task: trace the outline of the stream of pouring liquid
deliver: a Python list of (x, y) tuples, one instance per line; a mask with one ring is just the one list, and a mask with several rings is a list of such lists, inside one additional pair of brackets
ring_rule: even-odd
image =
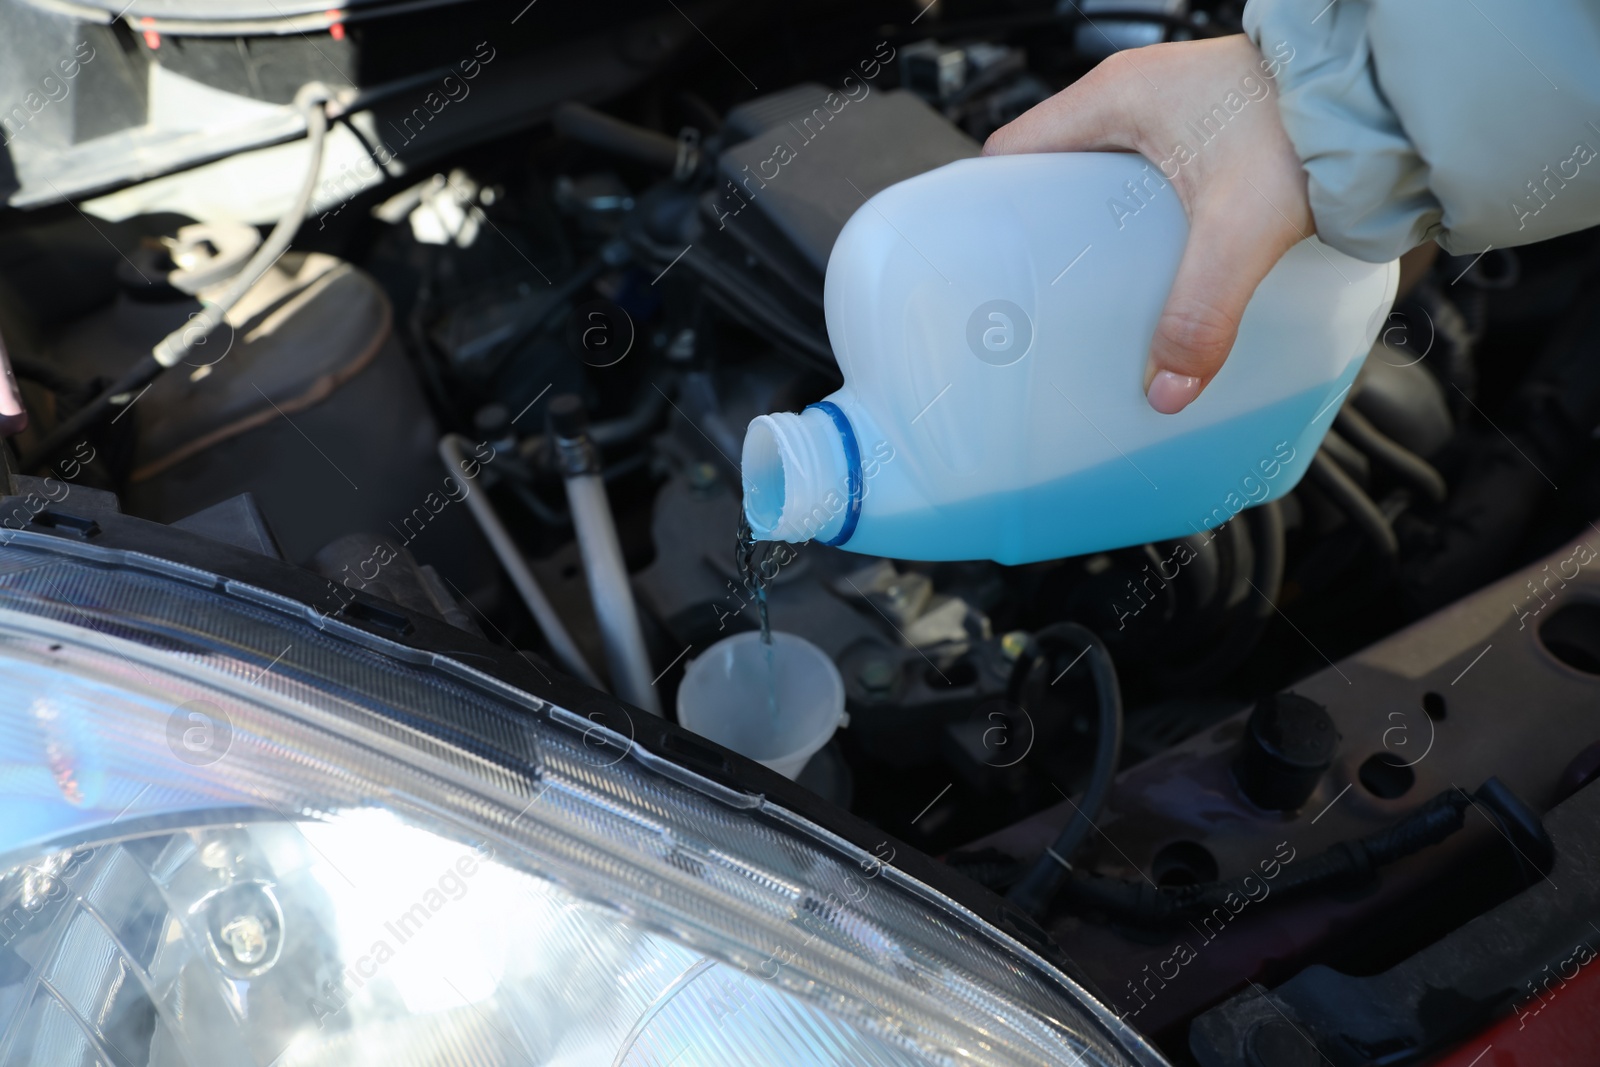
[(736, 533), (735, 562), (741, 585), (756, 601), (762, 646), (767, 665), (768, 711), (774, 719), (778, 713), (776, 675), (767, 597), (766, 580), (755, 561), (758, 545), (741, 506), (739, 525)]

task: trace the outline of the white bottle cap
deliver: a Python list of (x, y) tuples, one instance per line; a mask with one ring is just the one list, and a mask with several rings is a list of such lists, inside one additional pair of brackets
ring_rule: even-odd
[(847, 418), (831, 404), (818, 404), (798, 414), (780, 412), (757, 417), (749, 424), (742, 452), (745, 512), (757, 540), (804, 541), (814, 539), (830, 544), (842, 544), (854, 530), (854, 517), (859, 513), (861, 490), (860, 460)]

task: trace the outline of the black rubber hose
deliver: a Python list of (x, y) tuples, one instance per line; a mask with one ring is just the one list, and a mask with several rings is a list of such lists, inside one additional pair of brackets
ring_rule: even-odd
[[(612, 419), (590, 423), (589, 437), (595, 445), (604, 449), (630, 443), (652, 429), (658, 422), (668, 403), (666, 395), (656, 389), (641, 390), (640, 399), (629, 413)], [(522, 460), (535, 463), (547, 445), (544, 435), (536, 434), (520, 438), (517, 449)], [(616, 465), (608, 462), (604, 476), (610, 480)], [(529, 479), (533, 475), (524, 468), (524, 473)]]
[(1349, 405), (1344, 405), (1336, 418), (1337, 425), (1345, 438), (1428, 499), (1435, 503), (1443, 503), (1447, 495), (1447, 487), (1444, 479), (1436, 469), (1424, 459), (1385, 435), (1362, 414)]
[(662, 170), (673, 171), (678, 165), (680, 147), (677, 140), (664, 134), (628, 123), (583, 104), (571, 101), (557, 105), (553, 113), (553, 125), (558, 133), (605, 152), (631, 159)]
[(1313, 482), (1326, 493), (1360, 531), (1378, 556), (1385, 579), (1397, 569), (1399, 552), (1398, 541), (1389, 520), (1359, 485), (1336, 463), (1319, 450), (1312, 459), (1308, 472)]
[(1330, 429), (1325, 434), (1320, 450), (1359, 485), (1365, 485), (1370, 481), (1372, 470), (1372, 461), (1368, 455), (1343, 438), (1336, 430)]
[(1090, 781), (1080, 802), (1074, 803), (1074, 813), (1053, 844), (1035, 860), (1031, 869), (1007, 894), (1008, 899), (1027, 912), (1037, 914), (1049, 902), (1068, 873), (1072, 855), (1095, 828), (1094, 821), (1103, 808), (1115, 776), (1121, 753), (1123, 722), (1122, 698), (1114, 664), (1107, 648), (1093, 632), (1076, 623), (1064, 622), (1048, 626), (1035, 633), (1013, 668), (1010, 689), (1013, 701), (1019, 696), (1023, 682), (1041, 657), (1049, 659), (1048, 649), (1078, 650), (1088, 662), (1096, 690), (1098, 717), (1098, 739)]

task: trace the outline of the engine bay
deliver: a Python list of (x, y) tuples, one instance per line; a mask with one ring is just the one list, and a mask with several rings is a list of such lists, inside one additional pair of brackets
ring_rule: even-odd
[[(797, 776), (802, 787), (1002, 896), (1053, 856), (1061, 885), (1031, 916), (1104, 1001), (1178, 1063), (1309, 1063), (1289, 1016), (1348, 1064), (1426, 1062), (1489, 1026), (1493, 990), (1527, 997), (1541, 969), (1591, 934), (1584, 886), (1549, 881), (1557, 857), (1593, 854), (1600, 686), (1600, 383), (1600, 244), (1592, 232), (1469, 258), (1416, 252), (1402, 262), (1401, 294), (1302, 484), (1269, 503), (1247, 475), (1216, 526), (1176, 540), (1021, 566), (877, 559), (821, 544), (760, 543), (740, 571), (740, 451), (751, 418), (821, 400), (842, 381), (823, 322), (822, 281), (835, 236), (869, 197), (897, 181), (978, 153), (986, 136), (1123, 47), (1238, 31), (1236, 3), (881, 3), (787, 7), (531, 4), (520, 13), (469, 5), (295, 13), (295, 32), (260, 33), (248, 2), (204, 28), (182, 9), (145, 29), (11, 0), (5, 6), (81, 66), (66, 97), (12, 130), (11, 205), (0, 231), (0, 331), (28, 420), (12, 442), (0, 526), (72, 532), (118, 510), (299, 565), (323, 579), (318, 612), (386, 624), (376, 600), (429, 616), (628, 697), (614, 650), (619, 592), (599, 587), (572, 478), (600, 484), (648, 667), (633, 704), (671, 716), (687, 666), (719, 639), (770, 624), (820, 647), (842, 677), (848, 721)], [(256, 252), (303, 182), (311, 193), (290, 248), (168, 368), (80, 432), (59, 432), (158, 345), (208, 315), (220, 281)], [(323, 84), (328, 128), (315, 151), (283, 129), (308, 81)], [(1083, 630), (1110, 650), (1110, 675), (1083, 657)], [(1083, 847), (1067, 858), (1051, 848), (1076, 818)]]

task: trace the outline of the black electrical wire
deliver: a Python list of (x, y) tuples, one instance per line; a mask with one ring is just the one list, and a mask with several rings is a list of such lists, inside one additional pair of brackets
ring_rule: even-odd
[(1447, 495), (1447, 487), (1444, 479), (1436, 469), (1424, 459), (1384, 434), (1357, 410), (1347, 404), (1342, 407), (1336, 419), (1337, 425), (1345, 438), (1433, 503), (1443, 503)]
[[(840, 370), (825, 336), (806, 327), (756, 282), (721, 261), (713, 253), (702, 254), (699, 248), (691, 246), (681, 258), (683, 264), (696, 274), (705, 285), (708, 296), (727, 314), (742, 325), (771, 339), (779, 350), (793, 355), (808, 368), (833, 381), (843, 381)], [(664, 262), (674, 254), (646, 244), (646, 239), (636, 234), (631, 240)]]
[(494, 346), (498, 353), (493, 359), (493, 365), (497, 367), (500, 361), (528, 339), (537, 335), (563, 312), (573, 297), (595, 281), (611, 264), (604, 258), (597, 258), (582, 266), (571, 276), (559, 283), (548, 296), (548, 302), (535, 314), (526, 321), (513, 329), (509, 335)]
[[(1278, 869), (1269, 874), (1268, 869), (1225, 880), (1174, 886), (1157, 886), (1146, 879), (1131, 880), (1093, 875), (1075, 875), (1065, 881), (1058, 895), (1076, 911), (1094, 913), (1127, 926), (1155, 929), (1203, 918), (1225, 908), (1228, 916), (1238, 913), (1240, 900), (1283, 903), (1311, 895), (1362, 889), (1374, 880), (1378, 870), (1443, 841), (1463, 829), (1466, 809), (1473, 806), (1495, 826), (1510, 845), (1508, 857), (1525, 886), (1545, 877), (1554, 865), (1554, 847), (1535, 813), (1496, 777), (1490, 777), (1470, 796), (1458, 787), (1441, 793), (1388, 826), (1361, 838), (1340, 842), (1307, 859), (1273, 854)], [(976, 852), (955, 852), (949, 858), (950, 866), (993, 890), (1015, 883), (1026, 863), (990, 847)]]
[(1041, 658), (1049, 659), (1052, 651), (1076, 651), (1087, 660), (1097, 693), (1098, 735), (1091, 779), (1080, 802), (1074, 804), (1074, 813), (1053, 844), (1036, 859), (1031, 869), (1007, 894), (1008, 899), (1028, 913), (1039, 913), (1051, 899), (1067, 874), (1072, 855), (1094, 829), (1113, 782), (1121, 752), (1123, 717), (1120, 689), (1110, 652), (1093, 632), (1076, 623), (1064, 622), (1048, 626), (1035, 633), (1013, 668), (1009, 688), (1013, 702), (1020, 696), (1023, 683)]
[[(1338, 843), (1312, 857), (1282, 862), (1276, 875), (1268, 880), (1256, 873), (1226, 880), (1183, 886), (1157, 887), (1147, 881), (1090, 876), (1067, 879), (1059, 894), (1078, 910), (1097, 911), (1116, 921), (1143, 927), (1160, 926), (1210, 914), (1219, 908), (1227, 909), (1227, 899), (1282, 902), (1317, 893), (1355, 888), (1368, 884), (1378, 869), (1440, 842), (1462, 829), (1466, 810), (1474, 800), (1461, 790), (1452, 787), (1385, 828), (1361, 838)], [(1487, 782), (1478, 795), (1492, 787)], [(1264, 886), (1268, 895), (1257, 897)]]
[(1320, 450), (1313, 456), (1308, 472), (1314, 484), (1327, 494), (1363, 535), (1377, 555), (1385, 580), (1397, 569), (1399, 552), (1398, 541), (1389, 520), (1360, 486), (1335, 462)]
[(666, 267), (679, 263), (700, 279), (702, 295), (737, 323), (770, 340), (781, 354), (838, 385), (843, 377), (824, 331), (813, 328), (789, 308), (752, 271), (716, 251), (702, 246), (710, 242), (696, 241), (682, 248), (661, 241), (645, 219), (646, 212), (635, 208), (631, 224), (624, 229), (624, 237), (642, 260)]
[(516, 476), (505, 478), (505, 483), (510, 491), (536, 519), (546, 526), (558, 530), (563, 530), (571, 526), (571, 514), (564, 508), (553, 507), (545, 503), (527, 482)]
[(302, 88), (295, 100), (304, 116), (311, 155), (305, 178), (290, 209), (281, 217), (271, 233), (215, 300), (204, 301), (200, 313), (164, 338), (109, 387), (54, 429), (20, 464), (23, 471), (33, 470), (53, 460), (60, 450), (69, 446), (114, 409), (137, 399), (137, 395), (224, 322), (227, 313), (288, 249), (309, 209), (319, 176), (327, 127), (326, 104), (330, 97), (327, 88), (315, 82)]
[(431, 250), (425, 254), (416, 296), (406, 320), (406, 334), (413, 360), (431, 398), (437, 406), (437, 412), (446, 426), (453, 428), (467, 425), (465, 417), (459, 410), (440, 373), (424, 324), (424, 313), (430, 303), (437, 269), (438, 253)]

